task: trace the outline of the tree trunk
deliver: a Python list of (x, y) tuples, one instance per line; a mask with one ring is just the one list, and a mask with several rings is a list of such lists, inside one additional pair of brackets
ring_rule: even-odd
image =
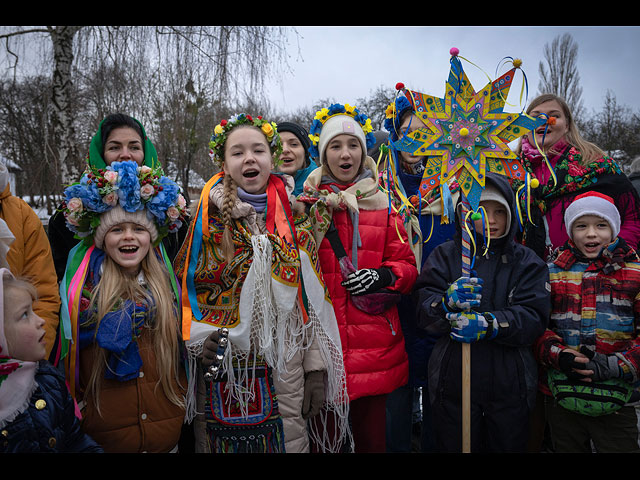
[(54, 63), (52, 101), (52, 117), (55, 135), (59, 142), (57, 150), (58, 158), (54, 160), (62, 183), (67, 184), (73, 182), (78, 174), (75, 164), (77, 159), (72, 118), (71, 88), (72, 84), (73, 42), (75, 34), (83, 27), (75, 26), (52, 27), (50, 31), (53, 44), (54, 58)]

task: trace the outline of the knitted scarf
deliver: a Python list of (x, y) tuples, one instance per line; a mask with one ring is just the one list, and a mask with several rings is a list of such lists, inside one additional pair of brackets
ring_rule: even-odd
[(142, 327), (151, 321), (149, 314), (151, 307), (145, 302), (134, 302), (130, 300), (121, 301), (98, 322), (95, 307), (89, 308), (96, 287), (100, 280), (105, 253), (101, 250), (94, 250), (89, 263), (89, 271), (82, 292), (79, 313), (79, 333), (78, 338), (80, 350), (96, 342), (107, 354), (107, 364), (104, 374), (104, 378), (122, 381), (127, 381), (138, 377), (142, 363), (136, 339), (140, 336)]

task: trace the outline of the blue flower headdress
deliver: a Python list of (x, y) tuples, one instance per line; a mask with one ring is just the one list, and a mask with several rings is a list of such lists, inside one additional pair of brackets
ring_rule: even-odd
[(275, 122), (269, 122), (261, 116), (254, 117), (244, 113), (239, 113), (228, 119), (224, 119), (215, 127), (211, 138), (209, 144), (210, 149), (209, 154), (213, 162), (221, 166), (224, 160), (223, 148), (230, 130), (239, 125), (250, 125), (259, 128), (266, 137), (268, 141), (276, 165), (280, 164), (279, 158), (282, 151), (282, 145), (280, 137), (277, 131), (277, 126)]
[(367, 149), (373, 147), (376, 141), (370, 119), (364, 114), (359, 111), (357, 107), (352, 106), (348, 104), (343, 105), (339, 104), (332, 104), (327, 108), (323, 108), (316, 113), (314, 120), (311, 126), (309, 136), (311, 143), (309, 150), (310, 155), (315, 159), (319, 159), (318, 145), (321, 131), (326, 121), (335, 116), (340, 115), (347, 115), (353, 117), (361, 126), (365, 135)]
[(384, 127), (389, 133), (391, 141), (397, 141), (400, 136), (400, 120), (405, 113), (414, 109), (413, 103), (404, 95), (398, 95), (392, 103), (386, 108), (385, 115)]
[(165, 175), (161, 167), (138, 166), (134, 161), (114, 162), (105, 168), (87, 167), (80, 181), (65, 188), (65, 199), (61, 208), (66, 220), (67, 227), (88, 245), (92, 243), (95, 232), (100, 223), (100, 216), (118, 205), (124, 210), (131, 213), (146, 210), (147, 217), (153, 221), (158, 231), (157, 243), (169, 233), (177, 231), (188, 214), (185, 200), (178, 185)]

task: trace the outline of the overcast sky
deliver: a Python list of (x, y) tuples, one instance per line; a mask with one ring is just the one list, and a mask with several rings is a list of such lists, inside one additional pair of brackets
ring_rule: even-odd
[[(539, 82), (538, 65), (544, 58), (544, 46), (560, 34), (569, 33), (578, 44), (578, 69), (584, 107), (590, 112), (601, 109), (608, 88), (614, 93), (618, 103), (640, 112), (640, 83), (637, 78), (640, 67), (640, 27), (606, 26), (501, 27), (437, 26), (393, 27), (336, 27), (295, 27), (299, 35), (297, 40), (291, 39), (289, 46), (289, 63), (292, 70), (280, 83), (271, 82), (269, 86), (272, 105), (278, 112), (291, 112), (300, 107), (307, 107), (321, 99), (332, 98), (341, 103), (355, 103), (355, 99), (367, 97), (380, 86), (393, 88), (400, 81), (409, 88), (425, 93), (442, 97), (449, 70), (450, 48), (459, 48), (460, 55), (474, 64), (463, 61), (463, 67), (476, 91), (480, 90), (491, 80), (508, 70), (505, 66), (496, 74), (496, 70), (505, 57), (520, 58), (529, 86), (529, 101), (535, 96)], [(517, 74), (507, 102), (517, 103), (523, 76)], [(504, 111), (520, 111), (520, 103), (514, 110), (507, 105)]]

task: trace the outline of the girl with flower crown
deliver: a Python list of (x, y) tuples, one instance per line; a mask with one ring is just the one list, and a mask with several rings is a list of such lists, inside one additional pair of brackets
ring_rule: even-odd
[(68, 227), (81, 241), (71, 250), (60, 288), (62, 301), (60, 335), (60, 353), (71, 392), (79, 402), (83, 430), (96, 440), (107, 452), (169, 452), (176, 450), (185, 416), (185, 391), (187, 380), (181, 358), (181, 344), (177, 304), (179, 296), (171, 264), (161, 241), (169, 232), (177, 230), (184, 218), (186, 205), (177, 185), (165, 176), (159, 167), (140, 166), (134, 161), (115, 161), (105, 168), (89, 168), (78, 182), (66, 188), (63, 212)]
[[(88, 167), (103, 169), (115, 161), (134, 161), (140, 166), (155, 168), (160, 166), (158, 155), (154, 145), (148, 137), (142, 124), (131, 116), (121, 113), (108, 114), (101, 122), (90, 143), (89, 150), (86, 157), (86, 163)], [(62, 279), (66, 266), (69, 251), (79, 242), (74, 233), (67, 228), (65, 219), (62, 211), (58, 210), (50, 217), (48, 225), (48, 235), (58, 281)], [(170, 258), (173, 259), (179, 248), (185, 235), (187, 226), (186, 221), (177, 232), (171, 232), (163, 238), (163, 243)]]
[[(293, 177), (272, 173), (283, 147), (275, 124), (258, 117), (239, 114), (216, 125), (210, 144), (212, 160), (223, 170), (211, 178), (202, 191), (196, 215), (174, 264), (176, 273), (182, 282), (183, 334), (189, 354), (191, 371), (195, 372), (189, 386), (189, 418), (195, 417), (196, 452), (309, 452), (309, 436), (326, 451), (335, 451), (337, 446), (348, 441), (348, 408), (341, 345), (335, 317), (319, 270), (316, 247), (308, 218), (295, 202)], [(315, 417), (323, 406), (323, 415), (332, 411), (339, 420), (336, 437), (327, 438), (323, 429), (308, 429), (308, 420)]]
[(367, 151), (375, 142), (370, 120), (354, 106), (335, 104), (318, 112), (310, 130), (311, 153), (320, 165), (306, 180), (303, 193), (297, 200), (310, 205), (309, 213), (319, 247), (320, 263), (337, 318), (342, 341), (353, 432), (356, 452), (385, 452), (385, 404), (387, 394), (408, 382), (408, 363), (396, 305), (401, 293), (409, 293), (417, 277), (417, 267), (402, 221), (390, 206), (387, 195), (379, 189), (377, 167)]

